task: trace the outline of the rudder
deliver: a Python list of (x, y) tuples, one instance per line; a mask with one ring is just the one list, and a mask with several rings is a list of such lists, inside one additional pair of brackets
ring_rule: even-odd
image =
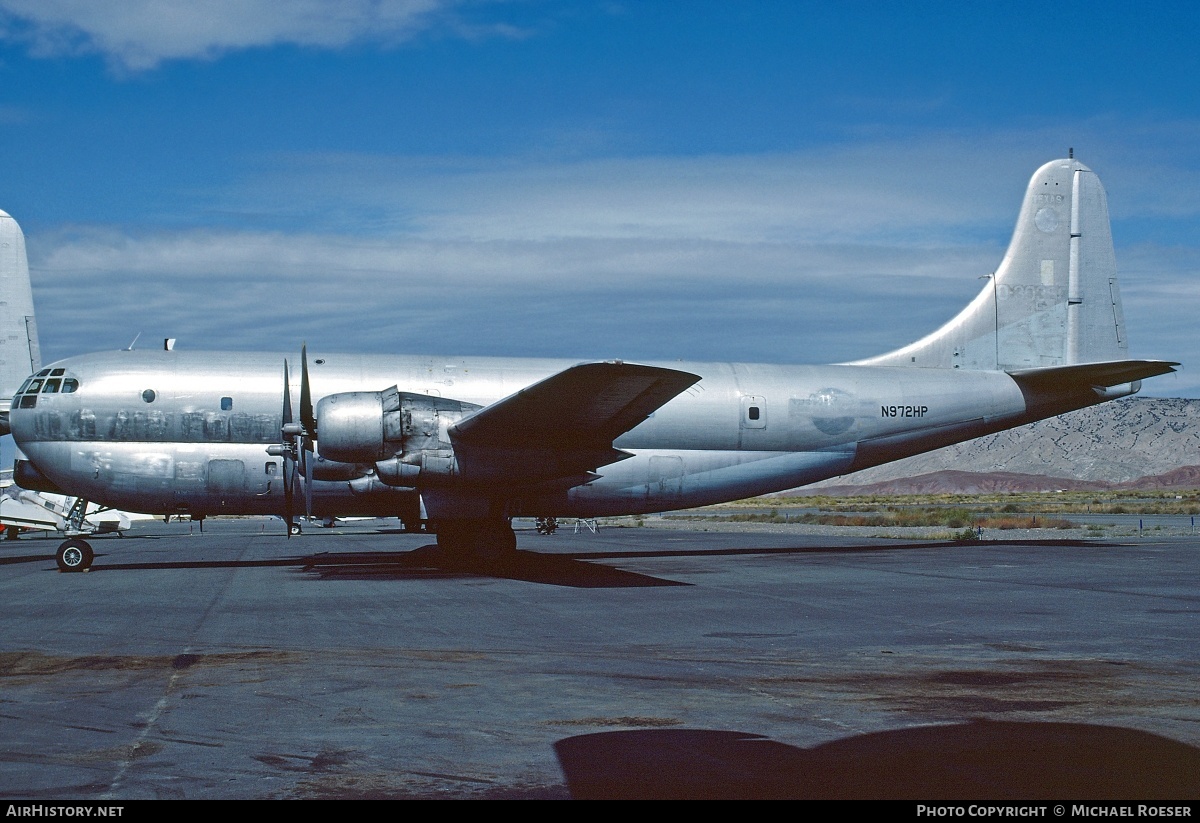
[(1071, 158), (1047, 163), (1032, 175), (1010, 244), (998, 269), (977, 297), (952, 320), (933, 333), (901, 349), (858, 362), (863, 365), (905, 366), (1006, 371), (1127, 359), (1128, 354), (1105, 191), (1093, 171)]

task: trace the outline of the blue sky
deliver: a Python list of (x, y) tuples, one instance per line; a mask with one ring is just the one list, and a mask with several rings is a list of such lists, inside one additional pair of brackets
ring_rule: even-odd
[(190, 349), (325, 350), (827, 363), (869, 356), (916, 339), (956, 313), (1002, 258), (1029, 175), (1071, 146), (1108, 188), (1132, 356), (1184, 361), (1184, 373), (1146, 383), (1146, 395), (1200, 397), (1200, 91), (1200, 8), (1194, 4), (639, 2), (484, 0), (213, 0), (191, 3), (150, 0), (0, 0), (0, 207), (18, 219), (27, 235), (43, 351), (48, 359), (171, 336)]

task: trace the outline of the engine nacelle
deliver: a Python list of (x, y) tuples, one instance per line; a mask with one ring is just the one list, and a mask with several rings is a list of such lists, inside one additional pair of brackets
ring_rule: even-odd
[(16, 460), (14, 464), (14, 482), (18, 487), (31, 491), (67, 495), (64, 491), (55, 483), (47, 477), (31, 462), (27, 460)]
[(361, 464), (347, 463), (331, 460), (318, 455), (314, 461), (312, 471), (313, 480), (328, 481), (349, 481), (364, 475), (364, 468)]
[[(369, 464), (394, 460), (421, 465), (421, 454), (453, 455), (447, 429), (467, 414), (482, 407), (473, 404), (426, 395), (401, 392), (394, 386), (382, 392), (349, 392), (330, 395), (321, 399), (314, 410), (317, 423), (317, 448), (323, 458), (344, 463)], [(394, 485), (407, 485), (406, 481)], [(394, 472), (397, 481), (399, 472)]]
[[(389, 455), (384, 431), (385, 423), (384, 392), (347, 392), (326, 396), (319, 401), (314, 412), (318, 425), (318, 449), (323, 458), (345, 463), (372, 463)], [(400, 440), (397, 430), (390, 439)], [(390, 392), (397, 393), (394, 387)]]

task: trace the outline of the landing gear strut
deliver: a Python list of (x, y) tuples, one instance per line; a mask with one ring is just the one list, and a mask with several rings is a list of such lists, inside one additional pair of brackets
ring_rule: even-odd
[(516, 537), (510, 521), (506, 519), (492, 520), (465, 520), (443, 521), (437, 525), (437, 542), (439, 547), (454, 553), (479, 559), (495, 560), (513, 556), (516, 552)]
[(90, 545), (84, 540), (77, 538), (72, 538), (63, 542), (59, 547), (56, 554), (56, 562), (60, 572), (78, 572), (90, 570), (94, 557), (94, 553)]

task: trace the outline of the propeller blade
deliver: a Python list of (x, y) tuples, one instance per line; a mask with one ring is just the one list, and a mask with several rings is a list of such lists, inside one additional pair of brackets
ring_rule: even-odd
[(317, 423), (315, 419), (311, 395), (307, 358), (306, 342), (302, 346), (302, 362), (300, 406), (301, 423), (304, 428), (307, 438), (311, 439), (317, 437)]
[(288, 362), (285, 358), (284, 363), (283, 400), (283, 414), (282, 423), (286, 425), (293, 422), (291, 398), (290, 393), (289, 370)]
[(284, 468), (283, 472), (285, 507), (285, 521), (287, 528), (289, 539), (291, 535), (291, 527), (294, 520), (294, 468), (290, 465), (293, 461), (285, 454), (284, 461)]
[(293, 454), (293, 436), (288, 432), (288, 428), (293, 422), (288, 363), (285, 358), (284, 364), (282, 420), (283, 426), (281, 433), (284, 443), (282, 451), (283, 463), (282, 477), (284, 486), (285, 520), (289, 540), (290, 539), (294, 517), (294, 498), (295, 470)]
[(304, 489), (306, 517), (311, 518), (313, 509), (313, 468), (315, 461), (315, 457), (314, 453), (311, 449), (306, 447), (303, 453), (304, 457)]
[[(289, 479), (289, 488), (291, 491), (291, 498), (294, 502), (296, 491), (296, 487), (300, 485), (300, 475), (298, 462), (293, 458), (291, 475)], [(288, 527), (290, 538), (292, 531), (292, 526), (295, 519), (294, 514), (294, 510), (289, 510)]]

